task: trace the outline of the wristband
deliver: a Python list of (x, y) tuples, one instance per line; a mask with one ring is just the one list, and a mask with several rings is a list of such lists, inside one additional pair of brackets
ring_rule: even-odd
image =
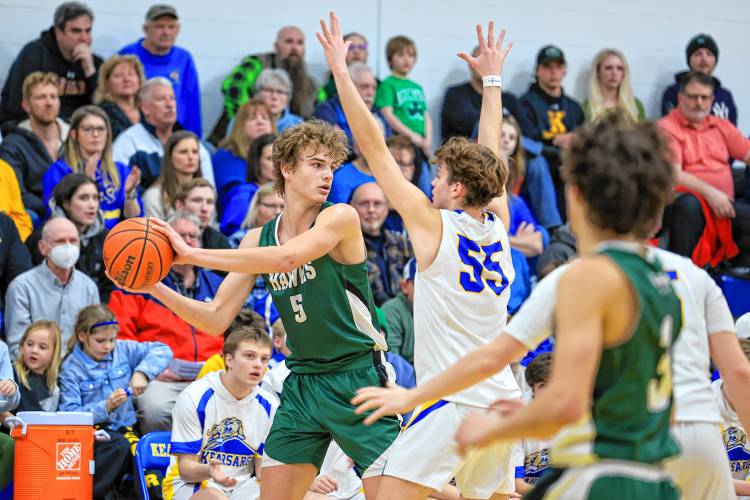
[(502, 88), (502, 79), (500, 75), (486, 75), (482, 77), (483, 87), (498, 87)]

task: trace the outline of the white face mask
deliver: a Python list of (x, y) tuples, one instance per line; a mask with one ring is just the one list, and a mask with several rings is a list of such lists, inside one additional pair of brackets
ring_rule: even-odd
[(52, 248), (48, 255), (54, 264), (63, 269), (70, 269), (75, 265), (79, 258), (80, 251), (78, 246), (73, 244), (68, 243), (59, 245)]

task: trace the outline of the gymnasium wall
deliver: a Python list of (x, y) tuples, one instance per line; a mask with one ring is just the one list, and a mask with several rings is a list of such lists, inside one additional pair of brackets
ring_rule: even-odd
[[(747, 29), (750, 24), (750, 11), (745, 0), (630, 0), (626, 3), (589, 0), (511, 2), (498, 0), (331, 0), (324, 2), (305, 0), (244, 1), (232, 0), (182, 0), (173, 2), (181, 14), (182, 32), (177, 42), (193, 52), (201, 79), (204, 133), (213, 125), (221, 107), (220, 83), (229, 69), (245, 54), (271, 50), (277, 28), (288, 23), (300, 26), (307, 35), (308, 61), (312, 74), (322, 82), (326, 70), (322, 52), (314, 35), (319, 19), (331, 9), (338, 11), (345, 31), (359, 31), (369, 37), (370, 63), (381, 77), (388, 75), (383, 48), (389, 36), (405, 33), (416, 41), (419, 55), (412, 77), (424, 86), (437, 129), (443, 88), (467, 79), (466, 65), (454, 55), (460, 50), (470, 50), (476, 43), (473, 25), (491, 18), (508, 29), (514, 48), (504, 69), (505, 88), (520, 95), (530, 84), (536, 51), (549, 41), (563, 47), (570, 68), (565, 83), (566, 91), (582, 101), (585, 97), (590, 60), (599, 49), (610, 45), (624, 51), (629, 60), (635, 94), (645, 103), (649, 117), (658, 117), (661, 92), (676, 72), (686, 68), (684, 47), (691, 36), (702, 31), (713, 35), (721, 49), (716, 75), (733, 91), (739, 111), (739, 127), (750, 135), (750, 53), (747, 49)], [(23, 45), (51, 25), (56, 0), (0, 1), (0, 79), (5, 80), (9, 66)], [(94, 52), (106, 58), (141, 35), (144, 13), (152, 2), (145, 0), (112, 1), (88, 0), (96, 15), (94, 30)]]

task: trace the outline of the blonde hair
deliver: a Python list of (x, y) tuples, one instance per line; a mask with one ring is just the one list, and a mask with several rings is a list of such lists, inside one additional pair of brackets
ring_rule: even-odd
[(242, 228), (253, 229), (257, 227), (257, 213), (259, 209), (259, 206), (263, 198), (276, 193), (276, 189), (274, 183), (267, 183), (260, 187), (254, 194), (248, 209), (247, 214), (241, 226)]
[(622, 63), (623, 67), (623, 78), (618, 91), (618, 104), (617, 108), (621, 110), (627, 122), (633, 124), (638, 123), (638, 109), (630, 81), (629, 70), (629, 66), (623, 53), (616, 49), (610, 48), (606, 48), (597, 53), (593, 60), (590, 73), (589, 82), (589, 95), (588, 99), (591, 121), (595, 122), (610, 111), (604, 105), (604, 100), (599, 81), (599, 69), (604, 59), (612, 55), (618, 57)]
[(56, 386), (61, 362), (61, 332), (59, 326), (55, 321), (45, 320), (39, 320), (30, 324), (26, 329), (20, 339), (18, 356), (15, 362), (15, 366), (19, 382), (25, 387), (30, 389), (28, 378), (29, 368), (25, 365), (21, 352), (21, 348), (31, 333), (41, 330), (47, 330), (50, 334), (51, 347), (52, 355), (50, 363), (46, 369), (46, 385), (50, 392), (54, 391)]
[(245, 122), (253, 115), (260, 111), (265, 112), (271, 124), (271, 133), (276, 135), (277, 131), (276, 123), (268, 106), (265, 102), (258, 98), (253, 98), (239, 108), (235, 116), (233, 127), (230, 133), (224, 140), (219, 143), (218, 147), (228, 149), (237, 156), (247, 160), (249, 149), (252, 141), (247, 136), (245, 132)]
[[(84, 119), (90, 116), (96, 116), (104, 121), (107, 135), (104, 149), (101, 155), (102, 175), (104, 181), (111, 183), (115, 191), (119, 190), (121, 180), (112, 155), (112, 133), (109, 120), (105, 112), (97, 106), (93, 105), (86, 105), (79, 108), (73, 113), (70, 123), (70, 131), (76, 130), (76, 134), (69, 133), (62, 147), (62, 156), (67, 164), (72, 170), (75, 173), (85, 174), (86, 161), (84, 159), (79, 144), (80, 126)], [(105, 189), (104, 185), (99, 189)]]
[[(114, 55), (105, 61), (99, 69), (98, 83), (93, 98), (94, 104), (99, 104), (103, 101), (114, 101), (114, 98), (109, 88), (108, 81), (117, 66), (121, 64), (130, 64), (134, 69), (137, 75), (139, 83), (138, 90), (142, 88), (146, 80), (143, 66), (139, 59), (133, 55)], [(136, 105), (138, 105), (140, 100), (136, 91)]]
[[(117, 322), (116, 317), (106, 304), (95, 304), (84, 307), (78, 314), (74, 328), (74, 333), (69, 339), (67, 348), (69, 353), (72, 352), (76, 344), (80, 342), (77, 334), (82, 333), (88, 336), (97, 333), (97, 330), (113, 327), (119, 329), (118, 324), (108, 324), (111, 322)], [(109, 323), (104, 326), (100, 323)]]
[(53, 85), (58, 91), (59, 96), (59, 77), (54, 73), (50, 72), (34, 71), (25, 77), (22, 86), (22, 98), (25, 100), (29, 99), (34, 88), (39, 85)]

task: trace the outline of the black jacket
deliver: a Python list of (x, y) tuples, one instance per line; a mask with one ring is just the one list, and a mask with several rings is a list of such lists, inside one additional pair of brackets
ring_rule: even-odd
[(0, 144), (0, 158), (6, 161), (14, 170), (19, 184), (23, 202), (26, 209), (34, 212), (42, 218), (46, 211), (42, 201), (43, 189), (42, 183), (43, 175), (55, 160), (49, 154), (43, 142), (35, 134), (28, 130), (7, 123), (2, 129), (3, 140)]
[(4, 213), (0, 212), (0, 313), (3, 309), (3, 301), (9, 284), (15, 277), (24, 272), (32, 268), (32, 264), (30, 255), (24, 244), (21, 240), (14, 222), (9, 216)]
[(60, 96), (61, 102), (60, 117), (68, 122), (75, 109), (92, 102), (92, 97), (97, 85), (99, 69), (103, 61), (99, 56), (93, 56), (96, 73), (86, 78), (81, 63), (67, 61), (63, 56), (57, 44), (54, 33), (54, 28), (52, 27), (40, 34), (40, 38), (32, 41), (25, 45), (12, 64), (0, 96), (0, 123), (11, 121), (17, 122), (27, 116), (21, 107), (22, 95), (22, 85), (25, 78), (31, 73), (38, 70), (57, 74), (60, 78)]

